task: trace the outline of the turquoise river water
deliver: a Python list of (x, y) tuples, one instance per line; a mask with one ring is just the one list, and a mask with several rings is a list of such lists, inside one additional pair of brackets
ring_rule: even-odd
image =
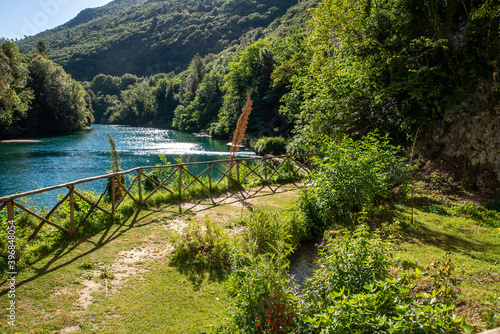
[[(109, 152), (110, 148), (106, 134), (110, 134), (115, 141), (120, 155), (122, 169), (126, 170), (142, 166), (152, 166), (161, 163), (159, 155), (164, 153), (170, 163), (175, 163), (176, 158), (182, 157), (183, 162), (194, 162), (227, 159), (229, 150), (228, 142), (206, 137), (201, 137), (176, 131), (152, 128), (106, 125), (96, 124), (87, 130), (64, 136), (45, 138), (29, 141), (14, 141), (0, 143), (0, 197), (64, 183), (94, 176), (103, 175), (111, 168)], [(77, 186), (86, 190), (103, 189), (98, 182), (105, 184), (104, 180)], [(53, 202), (56, 195), (51, 193), (32, 200), (47, 202)], [(243, 149), (237, 156), (254, 156), (253, 152)]]

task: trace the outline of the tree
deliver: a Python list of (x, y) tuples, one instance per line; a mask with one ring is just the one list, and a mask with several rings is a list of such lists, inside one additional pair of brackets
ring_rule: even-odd
[(46, 46), (43, 41), (40, 40), (37, 44), (36, 47), (36, 53), (42, 55), (42, 56), (46, 56), (47, 54), (47, 50)]
[(33, 97), (33, 91), (26, 86), (28, 75), (27, 60), (20, 54), (18, 49), (14, 42), (4, 40), (0, 42), (0, 138), (5, 138), (8, 136), (16, 135), (18, 131), (18, 123), (22, 120), (26, 118), (29, 106)]
[(62, 67), (52, 62), (42, 55), (37, 55), (31, 61), (29, 65), (30, 76), (28, 82), (28, 87), (34, 91), (34, 96), (33, 104), (25, 123), (27, 129), (33, 134), (54, 134), (67, 133), (84, 129), (93, 122), (92, 108), (89, 103), (90, 99), (81, 84), (72, 79), (70, 75), (66, 74)]
[(277, 112), (281, 95), (277, 94), (272, 85), (271, 75), (275, 67), (274, 55), (270, 41), (266, 40), (260, 40), (248, 46), (243, 52), (235, 56), (230, 65), (230, 72), (225, 76), (223, 89), (224, 95), (223, 104), (218, 116), (218, 123), (211, 128), (211, 133), (216, 136), (227, 137), (233, 132), (236, 126), (237, 120), (245, 103), (245, 98), (247, 90), (252, 90), (252, 98), (254, 102), (252, 114), (248, 127), (250, 132), (258, 133), (269, 127), (272, 119), (276, 117)]
[[(492, 1), (476, 2), (428, 0), (421, 1), (411, 0), (366, 1), (361, 0), (323, 0), (313, 12), (313, 31), (307, 41), (313, 55), (307, 70), (296, 74), (292, 79), (293, 90), (285, 97), (285, 106), (282, 111), (290, 116), (298, 123), (296, 127), (300, 140), (315, 146), (321, 136), (335, 136), (345, 133), (359, 137), (375, 129), (388, 133), (397, 141), (405, 142), (408, 132), (414, 132), (417, 127), (426, 127), (460, 111), (464, 100), (475, 91), (475, 82), (493, 72), (493, 63), (500, 53), (498, 37), (490, 32), (496, 28), (493, 11), (499, 11), (500, 6)], [(478, 13), (485, 13), (486, 18)]]

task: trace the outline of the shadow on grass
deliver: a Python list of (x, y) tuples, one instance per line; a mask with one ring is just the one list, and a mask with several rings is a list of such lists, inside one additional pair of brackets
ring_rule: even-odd
[[(209, 198), (211, 205), (205, 206), (200, 208), (202, 201), (200, 201), (193, 203), (189, 203), (191, 206), (183, 211), (189, 211), (202, 212), (207, 211), (217, 206), (224, 205), (229, 205), (241, 203), (243, 207), (251, 211), (254, 211), (254, 206), (246, 200), (269, 197), (279, 193), (285, 193), (294, 191), (296, 189), (284, 189), (284, 184), (274, 185), (261, 185), (255, 188), (246, 190), (232, 191), (225, 194), (228, 196), (222, 196), (218, 198)], [(295, 183), (291, 183), (287, 185), (293, 186), (297, 189), (303, 188)], [(267, 188), (272, 192), (266, 193), (262, 193), (262, 190), (266, 189)]]
[[(143, 217), (139, 218), (140, 213), (145, 209), (137, 209), (135, 212), (121, 223), (116, 223), (108, 226), (105, 230), (100, 232), (102, 236), (96, 243), (89, 240), (75, 239), (72, 240), (69, 238), (46, 257), (38, 260), (30, 264), (30, 267), (35, 271), (35, 275), (22, 281), (16, 282), (16, 289), (26, 284), (36, 280), (48, 274), (67, 266), (84, 257), (95, 252), (109, 243), (115, 240), (127, 232), (135, 228), (140, 228), (154, 223), (152, 222), (137, 224), (143, 221), (156, 211), (146, 210), (151, 212)], [(55, 262), (68, 255), (80, 245), (84, 241), (92, 243), (95, 247), (84, 253), (78, 255), (62, 263), (51, 268), (51, 267)], [(50, 259), (42, 266), (38, 268), (35, 268), (35, 264), (50, 257)], [(6, 289), (0, 292), (0, 296), (6, 295), (10, 290)], [(4, 280), (0, 285), (6, 284), (7, 280)], [(128, 220), (131, 222), (127, 224)]]
[[(83, 237), (79, 236), (73, 238), (66, 236), (64, 241), (56, 248), (44, 257), (36, 260), (36, 261), (27, 265), (35, 271), (35, 275), (22, 281), (16, 282), (16, 289), (24, 285), (67, 266), (84, 257), (95, 252), (121, 236), (132, 229), (144, 227), (156, 223), (151, 221), (140, 224), (156, 212), (165, 210), (174, 204), (170, 203), (168, 205), (157, 209), (153, 208), (138, 208), (127, 218), (123, 222), (111, 224), (101, 231), (95, 234), (103, 233), (97, 243), (90, 240), (93, 236)], [(263, 185), (258, 189), (234, 191), (218, 203), (213, 201), (211, 206), (197, 211), (203, 211), (208, 210), (224, 202), (223, 205), (227, 205), (235, 203), (242, 202), (248, 209), (252, 210), (254, 206), (244, 201), (248, 199), (271, 196), (281, 190), (281, 193), (292, 191), (281, 188), (285, 185), (278, 185), (274, 188), (270, 185)], [(186, 274), (195, 287), (199, 288), (205, 274), (208, 273), (210, 280), (214, 280), (221, 281), (224, 277), (224, 271), (201, 269), (187, 268), (178, 268), (181, 272)], [(61, 264), (51, 267), (59, 260), (67, 256), (79, 246), (82, 242), (89, 242), (95, 246), (88, 251), (72, 258)], [(47, 259), (50, 258), (43, 266), (36, 268), (36, 264)], [(260, 193), (266, 187), (270, 189), (273, 193), (265, 194)], [(9, 291), (7, 287), (6, 289), (0, 292), (0, 296), (5, 296)], [(146, 210), (150, 212), (139, 219), (139, 215)], [(194, 203), (193, 207), (187, 210), (194, 210), (201, 202)], [(0, 284), (3, 285), (7, 282), (7, 276)], [(297, 188), (301, 188), (296, 183), (290, 183)], [(230, 198), (234, 198), (234, 201), (226, 201)], [(242, 195), (245, 191), (246, 195)]]
[(217, 282), (222, 282), (226, 278), (229, 271), (228, 269), (212, 268), (207, 268), (190, 264), (177, 264), (175, 266), (177, 270), (188, 278), (193, 287), (195, 291), (199, 291), (204, 280), (208, 278), (208, 281)]
[[(483, 261), (490, 263), (496, 263), (497, 259), (492, 255), (497, 254), (500, 250), (500, 246), (482, 241), (476, 240), (470, 237), (460, 236), (458, 230), (450, 229), (448, 231), (444, 230), (434, 229), (429, 224), (418, 219), (414, 219), (412, 224), (404, 214), (404, 211), (395, 211), (393, 219), (401, 221), (401, 229), (403, 240), (410, 243), (415, 243), (420, 242), (426, 245), (432, 246), (443, 250), (443, 251), (466, 255), (472, 259)], [(445, 213), (432, 213), (437, 216), (445, 218), (449, 215)], [(425, 212), (425, 209), (419, 208), (415, 208), (417, 209)]]

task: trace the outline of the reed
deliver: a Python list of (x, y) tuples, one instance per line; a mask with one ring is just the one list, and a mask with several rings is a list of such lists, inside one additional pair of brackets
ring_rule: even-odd
[(250, 114), (252, 110), (252, 106), (253, 102), (251, 98), (251, 89), (247, 94), (246, 104), (243, 108), (238, 120), (235, 132), (234, 131), (230, 152), (231, 158), (235, 157), (241, 145), (246, 132), (247, 127)]

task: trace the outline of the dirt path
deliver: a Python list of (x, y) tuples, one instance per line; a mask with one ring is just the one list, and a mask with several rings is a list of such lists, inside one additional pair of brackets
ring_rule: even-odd
[[(88, 308), (95, 300), (94, 296), (98, 293), (104, 293), (105, 297), (119, 294), (123, 285), (131, 277), (143, 277), (149, 272), (153, 262), (165, 260), (173, 249), (172, 245), (156, 241), (156, 231), (165, 230), (169, 233), (180, 233), (188, 224), (188, 220), (194, 220), (203, 225), (204, 220), (208, 219), (229, 229), (229, 234), (239, 234), (243, 228), (235, 223), (245, 217), (257, 207), (264, 207), (272, 210), (276, 201), (281, 202), (292, 203), (299, 195), (299, 185), (287, 185), (285, 186), (261, 187), (243, 191), (228, 193), (215, 198), (194, 202), (187, 202), (180, 205), (169, 205), (159, 208), (150, 219), (157, 222), (148, 227), (152, 231), (147, 241), (128, 249), (118, 252), (113, 262), (109, 265), (97, 264), (94, 269), (85, 271), (81, 286), (77, 292), (77, 297), (73, 303), (72, 317), (83, 319), (86, 315)], [(80, 326), (68, 325), (63, 329), (55, 333), (71, 333), (81, 330)], [(55, 293), (59, 295), (72, 294), (70, 290), (63, 288)], [(177, 210), (184, 213), (180, 215)]]

